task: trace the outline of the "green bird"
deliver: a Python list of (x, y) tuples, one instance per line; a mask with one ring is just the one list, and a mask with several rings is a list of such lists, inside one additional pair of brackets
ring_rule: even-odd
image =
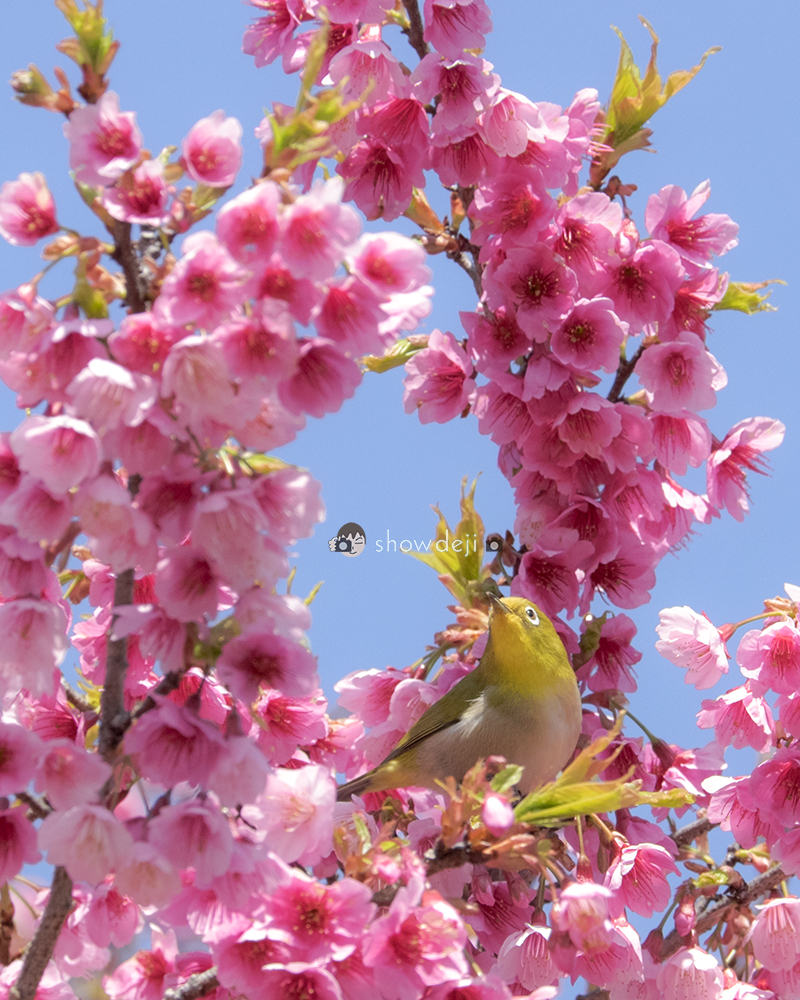
[(379, 766), (339, 787), (337, 799), (344, 802), (352, 795), (403, 787), (438, 787), (436, 782), (452, 775), (458, 782), (479, 760), (497, 754), (524, 768), (518, 787), (523, 794), (554, 777), (570, 759), (581, 731), (582, 708), (577, 683), (566, 651), (550, 619), (531, 601), (516, 596), (502, 599), (491, 596), (488, 643), (477, 667), (427, 710)]

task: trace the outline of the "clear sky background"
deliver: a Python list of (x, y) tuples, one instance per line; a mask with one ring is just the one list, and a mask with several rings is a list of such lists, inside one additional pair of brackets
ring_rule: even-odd
[[(800, 582), (796, 523), (800, 428), (797, 382), (798, 365), (796, 40), (800, 35), (800, 8), (788, 3), (705, 2), (570, 2), (542, 4), (519, 0), (494, 3), (494, 28), (485, 53), (509, 89), (566, 106), (581, 87), (596, 87), (603, 101), (609, 96), (620, 45), (609, 24), (622, 28), (642, 68), (648, 59), (649, 37), (635, 15), (646, 15), (661, 37), (659, 64), (663, 74), (695, 65), (709, 46), (724, 48), (652, 121), (654, 153), (636, 152), (622, 159), (618, 173), (640, 189), (629, 202), (641, 227), (647, 195), (672, 182), (689, 190), (710, 177), (709, 211), (728, 213), (740, 226), (740, 246), (721, 261), (735, 280), (786, 279), (771, 298), (780, 311), (751, 317), (726, 312), (713, 317), (710, 347), (729, 374), (715, 410), (704, 413), (719, 438), (738, 420), (755, 414), (777, 417), (787, 425), (786, 442), (771, 458), (773, 477), (752, 476), (753, 512), (742, 526), (728, 516), (702, 529), (685, 552), (662, 561), (651, 603), (631, 614), (639, 628), (637, 645), (644, 653), (632, 709), (662, 737), (689, 747), (707, 743), (711, 734), (695, 730), (694, 717), (703, 695), (683, 686), (683, 673), (660, 658), (653, 648), (659, 608), (685, 604), (706, 612), (717, 625), (759, 612), (762, 599), (781, 592), (784, 581)], [(312, 640), (326, 694), (340, 677), (352, 670), (406, 665), (421, 655), (435, 632), (450, 622), (449, 597), (431, 570), (404, 555), (374, 551), (376, 537), (428, 540), (436, 523), (428, 505), (439, 502), (452, 524), (457, 518), (460, 479), (482, 474), (475, 499), (489, 532), (513, 526), (512, 491), (496, 467), (496, 446), (478, 434), (474, 419), (424, 426), (402, 412), (402, 370), (369, 376), (340, 412), (310, 425), (280, 456), (307, 467), (322, 484), (328, 518), (311, 539), (298, 543), (296, 593), (305, 594), (319, 579), (325, 582), (313, 606)], [(234, 0), (106, 0), (106, 12), (122, 45), (110, 77), (124, 111), (136, 111), (146, 146), (154, 152), (180, 141), (196, 121), (220, 107), (244, 126), (245, 164), (233, 193), (243, 190), (260, 170), (260, 151), (252, 131), (274, 99), (294, 103), (298, 78), (283, 76), (278, 65), (257, 71), (240, 50), (242, 33), (255, 10)], [(43, 170), (56, 198), (60, 221), (87, 234), (102, 235), (99, 224), (78, 199), (69, 177), (60, 116), (16, 104), (9, 89), (0, 98), (0, 180), (14, 179), (22, 171)], [(4, 3), (0, 51), (0, 81), (34, 61), (48, 76), (57, 62), (77, 81), (77, 69), (52, 47), (68, 33), (66, 22), (49, 0), (29, 0), (25, 5)], [(467, 277), (446, 259), (432, 259), (436, 292), (433, 312), (422, 329), (447, 328), (459, 335), (458, 310), (474, 308), (474, 295)], [(0, 285), (8, 289), (31, 277), (40, 267), (37, 250), (16, 249), (0, 241)], [(342, 524), (353, 519), (367, 530), (367, 551), (355, 560), (329, 553), (327, 542)], [(21, 419), (9, 391), (0, 386), (0, 427), (11, 430)], [(68, 264), (61, 264), (42, 292), (53, 295), (69, 288)], [(395, 32), (388, 39), (403, 60), (413, 66), (415, 55)], [(740, 683), (735, 665), (718, 693)]]

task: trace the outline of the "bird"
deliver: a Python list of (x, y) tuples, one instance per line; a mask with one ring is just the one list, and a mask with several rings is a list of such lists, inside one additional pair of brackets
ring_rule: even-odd
[(497, 754), (524, 768), (517, 787), (522, 795), (555, 777), (573, 754), (581, 731), (582, 709), (576, 678), (564, 646), (548, 616), (533, 602), (521, 597), (499, 598), (490, 593), (489, 638), (478, 666), (428, 709), (378, 766), (338, 787), (338, 802), (368, 792), (420, 786), (435, 788), (450, 775), (460, 783), (467, 771), (482, 759)]

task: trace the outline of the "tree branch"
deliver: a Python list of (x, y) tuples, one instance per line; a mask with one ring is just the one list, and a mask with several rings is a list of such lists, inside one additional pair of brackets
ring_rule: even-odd
[(710, 831), (716, 825), (706, 818), (696, 820), (696, 821), (681, 828), (671, 835), (671, 838), (677, 847), (684, 847), (691, 843), (692, 841)]
[(42, 975), (52, 956), (54, 947), (62, 926), (73, 905), (72, 892), (73, 884), (65, 869), (59, 866), (55, 870), (49, 899), (39, 925), (27, 949), (19, 977), (9, 993), (11, 1000), (33, 1000)]
[(418, 55), (421, 60), (429, 53), (430, 49), (423, 36), (424, 25), (420, 13), (417, 0), (403, 0), (403, 4), (408, 15), (409, 23), (409, 29), (403, 32), (407, 34), (410, 43)]
[(470, 278), (472, 282), (479, 300), (483, 295), (482, 281), (482, 274), (473, 258), (470, 257), (464, 247), (460, 245), (458, 251), (448, 251), (446, 256), (457, 263), (467, 274)]
[(617, 402), (625, 383), (632, 373), (645, 348), (643, 344), (641, 344), (633, 357), (629, 360), (621, 360), (616, 376), (615, 380), (609, 393), (607, 399), (612, 402)]
[[(122, 739), (130, 721), (129, 715), (124, 706), (124, 683), (127, 666), (127, 636), (113, 641), (109, 636), (107, 647), (107, 656), (105, 680), (101, 697), (99, 748), (101, 755), (111, 764), (117, 748)], [(115, 608), (133, 603), (134, 584), (134, 570), (131, 568), (118, 575), (115, 582), (114, 603)], [(111, 633), (116, 619), (115, 614), (112, 618)]]
[(139, 262), (131, 241), (131, 223), (116, 221), (112, 231), (115, 242), (115, 250), (110, 256), (122, 266), (126, 281), (126, 298), (131, 313), (140, 313), (145, 311), (146, 304), (140, 288)]
[[(745, 906), (774, 889), (787, 877), (780, 866), (776, 866), (739, 888), (729, 887), (727, 896), (722, 898), (699, 916), (696, 921), (694, 931), (699, 934), (711, 929), (720, 921), (725, 911), (731, 907)], [(685, 944), (685, 939), (674, 929), (663, 941), (659, 959), (663, 962)]]
[(196, 1000), (212, 992), (220, 985), (217, 976), (217, 968), (214, 966), (202, 972), (194, 974), (188, 978), (186, 982), (177, 987), (167, 990), (163, 993), (162, 1000)]

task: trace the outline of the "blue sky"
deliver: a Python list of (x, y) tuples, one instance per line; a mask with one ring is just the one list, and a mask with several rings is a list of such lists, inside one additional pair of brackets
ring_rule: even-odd
[[(578, 88), (595, 87), (606, 100), (620, 49), (610, 23), (621, 27), (642, 67), (647, 59), (650, 38), (635, 16), (645, 14), (661, 36), (661, 74), (694, 65), (710, 45), (723, 46), (694, 81), (653, 119), (655, 153), (632, 153), (619, 164), (623, 180), (640, 186), (630, 203), (641, 225), (648, 194), (671, 182), (690, 190), (709, 177), (713, 188), (707, 210), (728, 213), (740, 226), (740, 246), (722, 260), (735, 280), (786, 279), (771, 299), (780, 311), (749, 318), (728, 312), (714, 317), (710, 346), (729, 374), (715, 410), (705, 413), (718, 438), (744, 416), (771, 415), (787, 424), (786, 442), (771, 458), (773, 477), (752, 477), (753, 512), (742, 526), (727, 516), (701, 531), (686, 551), (662, 561), (651, 603), (633, 613), (640, 631), (637, 646), (644, 651), (633, 708), (661, 737), (692, 747), (708, 741), (692, 724), (701, 698), (653, 648), (658, 609), (682, 603), (704, 611), (718, 624), (757, 613), (763, 598), (781, 592), (784, 581), (800, 582), (795, 514), (800, 418), (797, 390), (797, 249), (795, 51), (800, 15), (792, 4), (774, 4), (760, 20), (744, 2), (588, 3), (533, 4), (526, 0), (495, 3), (495, 28), (485, 52), (507, 87), (535, 99), (567, 105)], [(436, 522), (429, 505), (438, 502), (452, 522), (456, 519), (460, 479), (482, 473), (476, 499), (488, 530), (504, 530), (514, 522), (510, 489), (496, 467), (496, 447), (468, 420), (424, 427), (402, 411), (402, 371), (369, 376), (339, 413), (310, 425), (281, 455), (308, 468), (321, 483), (329, 517), (312, 538), (297, 545), (297, 592), (304, 594), (320, 579), (325, 582), (313, 608), (312, 644), (327, 694), (347, 671), (411, 663), (451, 617), (446, 593), (431, 571), (404, 555), (375, 552), (374, 538), (428, 539)], [(260, 170), (259, 148), (251, 132), (272, 100), (295, 101), (297, 81), (275, 67), (259, 70), (240, 52), (241, 36), (254, 10), (234, 0), (106, 0), (106, 11), (122, 44), (110, 78), (124, 110), (134, 110), (149, 149), (179, 143), (194, 122), (220, 107), (244, 124), (245, 163), (234, 192), (242, 190)], [(15, 104), (8, 89), (0, 101), (0, 181), (37, 168), (47, 175), (63, 224), (100, 235), (96, 221), (78, 200), (67, 174), (67, 150), (59, 116)], [(6, 5), (0, 42), (0, 80), (33, 61), (48, 75), (57, 62), (77, 75), (52, 46), (69, 32), (50, 0), (33, 0), (25, 5)], [(469, 281), (452, 263), (434, 259), (435, 308), (424, 327), (459, 330), (457, 312), (475, 305)], [(1, 287), (14, 287), (39, 270), (38, 253), (1, 244)], [(353, 519), (367, 530), (367, 551), (356, 560), (329, 553), (327, 543), (342, 523)], [(21, 419), (9, 392), (0, 386), (0, 425), (9, 430)], [(67, 290), (70, 276), (59, 273), (44, 294)], [(739, 683), (735, 666), (729, 683), (720, 683), (720, 692)], [(413, 65), (413, 53), (406, 47), (400, 57)]]

